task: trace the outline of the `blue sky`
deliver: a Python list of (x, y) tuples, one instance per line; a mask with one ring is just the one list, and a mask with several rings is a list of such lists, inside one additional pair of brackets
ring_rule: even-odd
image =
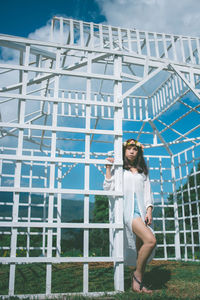
[(101, 15), (100, 8), (96, 1), (90, 0), (47, 0), (37, 0), (33, 1), (17, 0), (7, 0), (5, 1), (1, 1), (0, 24), (0, 33), (19, 36), (26, 37), (28, 36), (30, 32), (34, 32), (38, 28), (44, 26), (54, 15), (61, 16), (71, 17), (75, 19), (80, 19), (86, 21), (90, 21), (99, 23), (105, 21), (105, 16)]
[(177, 1), (171, 0), (87, 0), (34, 0), (1, 0), (0, 19), (0, 33), (26, 37), (30, 33), (41, 27), (45, 26), (48, 21), (55, 15), (63, 16), (97, 23), (104, 22), (114, 25), (126, 27), (134, 27), (143, 30), (199, 36), (200, 20), (200, 0), (181, 0)]

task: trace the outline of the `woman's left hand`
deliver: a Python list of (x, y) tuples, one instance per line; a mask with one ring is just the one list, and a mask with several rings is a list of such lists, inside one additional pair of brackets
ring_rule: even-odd
[(152, 221), (152, 208), (150, 205), (147, 209), (146, 216), (145, 217), (145, 221), (146, 225), (151, 225)]

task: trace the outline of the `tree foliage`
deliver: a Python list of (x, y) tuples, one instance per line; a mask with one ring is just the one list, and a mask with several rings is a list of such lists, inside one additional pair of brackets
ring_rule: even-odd
[[(107, 256), (109, 253), (109, 230), (107, 229), (91, 229), (90, 232), (90, 248), (92, 252), (94, 255)], [(109, 221), (108, 197), (106, 196), (99, 195), (95, 195), (95, 202), (94, 206), (92, 223), (108, 223)]]
[[(194, 169), (192, 169), (185, 183), (181, 185), (180, 186), (176, 191), (175, 194), (170, 194), (168, 198), (168, 202), (169, 204), (173, 204), (176, 196), (178, 207), (178, 216), (179, 218), (186, 217), (184, 221), (184, 219), (180, 219), (179, 222), (179, 227), (181, 231), (183, 228), (183, 222), (185, 222), (185, 225), (186, 229), (190, 230), (192, 225), (194, 229), (198, 229), (198, 218), (197, 214), (198, 210), (198, 206), (200, 210), (200, 200), (199, 202), (200, 194), (200, 162), (199, 162), (196, 169), (197, 169), (195, 173), (194, 174)], [(171, 210), (165, 212), (165, 217), (174, 217), (174, 214), (172, 210), (170, 211)], [(199, 243), (197, 236), (196, 234), (194, 237), (194, 241), (195, 243)]]

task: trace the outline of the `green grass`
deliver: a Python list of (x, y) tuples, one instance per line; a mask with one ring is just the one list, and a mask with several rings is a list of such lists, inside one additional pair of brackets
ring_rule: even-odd
[[(119, 293), (113, 296), (94, 297), (90, 298), (81, 296), (66, 296), (65, 299), (75, 300), (92, 299), (112, 300), (117, 299), (130, 300), (135, 299), (140, 300), (151, 299), (155, 300), (159, 299), (168, 300), (177, 300), (181, 299), (194, 300), (200, 299), (200, 263), (196, 262), (177, 262), (173, 261), (169, 262), (165, 261), (154, 261), (147, 266), (144, 280), (146, 286), (150, 286), (154, 291), (152, 295), (139, 294), (131, 291), (131, 274), (134, 270), (133, 268), (125, 267), (125, 293)], [(17, 265), (16, 271), (15, 294), (34, 294), (45, 293), (46, 268), (45, 264), (25, 264), (23, 265)], [(52, 293), (56, 293), (81, 292), (83, 284), (83, 264), (70, 264), (64, 263), (62, 264), (54, 264), (52, 274)], [(108, 292), (114, 290), (113, 271), (113, 266), (108, 263), (101, 264), (99, 263), (91, 263), (89, 266), (89, 291), (94, 292), (103, 291)], [(8, 292), (9, 265), (0, 265), (0, 293), (6, 295)], [(10, 297), (9, 299), (19, 299), (16, 297)]]

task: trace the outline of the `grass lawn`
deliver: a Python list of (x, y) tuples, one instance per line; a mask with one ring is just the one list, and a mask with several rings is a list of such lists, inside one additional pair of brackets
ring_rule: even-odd
[[(58, 298), (67, 300), (98, 299), (110, 300), (119, 299), (134, 299), (142, 300), (149, 299), (161, 299), (165, 300), (191, 299), (200, 300), (200, 263), (196, 262), (155, 261), (154, 261), (147, 266), (144, 280), (147, 287), (150, 286), (154, 291), (152, 295), (139, 294), (131, 291), (131, 274), (134, 270), (133, 268), (125, 267), (125, 292), (117, 294), (113, 296), (94, 297), (90, 298), (81, 296), (76, 296), (72, 297), (67, 296)], [(46, 268), (45, 264), (25, 264), (23, 265), (18, 265), (16, 271), (15, 294), (36, 294), (45, 293)], [(83, 282), (83, 264), (66, 264), (61, 264), (53, 265), (52, 280), (52, 293), (82, 292)], [(89, 266), (89, 291), (93, 292), (102, 291), (114, 291), (113, 272), (112, 264), (106, 263), (91, 263)], [(0, 294), (6, 295), (8, 291), (8, 278), (9, 266), (5, 265), (0, 265)], [(16, 297), (10, 297), (10, 299), (19, 299)]]

